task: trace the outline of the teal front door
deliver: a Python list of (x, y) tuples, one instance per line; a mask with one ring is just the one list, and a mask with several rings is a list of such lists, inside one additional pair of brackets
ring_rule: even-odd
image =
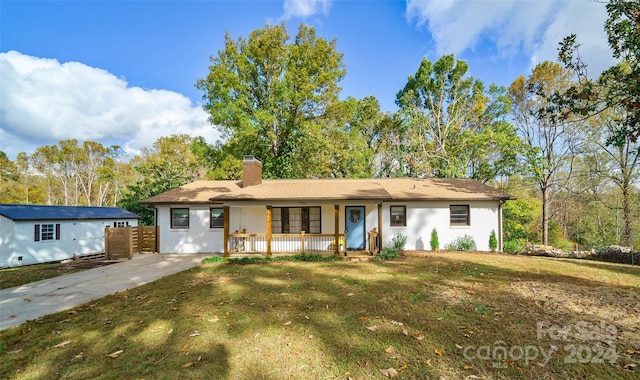
[(345, 212), (347, 239), (346, 246), (347, 250), (364, 250), (366, 238), (365, 229), (365, 206), (345, 206)]

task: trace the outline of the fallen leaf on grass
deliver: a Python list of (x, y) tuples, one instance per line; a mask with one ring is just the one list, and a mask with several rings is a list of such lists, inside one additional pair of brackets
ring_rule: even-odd
[(292, 322), (290, 321), (288, 321), (284, 323), (281, 325), (286, 326), (291, 325)]
[(195, 332), (189, 335), (191, 337), (195, 337), (200, 335), (201, 334), (197, 331), (193, 331)]
[(404, 324), (405, 323), (395, 321), (391, 321), (392, 324), (396, 326), (403, 326)]
[(455, 344), (455, 347), (458, 349), (463, 349), (463, 347), (461, 345), (457, 344)]
[(362, 321), (364, 321), (368, 320), (368, 317), (363, 315), (364, 316), (360, 316), (358, 319)]
[(54, 347), (59, 348), (60, 348), (72, 343), (72, 340), (69, 340), (62, 342), (54, 346)]
[(394, 348), (392, 345), (387, 348), (385, 350), (386, 353), (392, 353), (394, 352)]
[(186, 344), (181, 348), (180, 352), (183, 352), (187, 350), (188, 346), (188, 344)]
[(107, 355), (109, 357), (114, 359), (119, 357), (119, 355), (123, 353), (123, 350), (119, 350), (114, 352), (113, 352)]
[(348, 293), (347, 296), (350, 297), (354, 296), (354, 293)]
[(86, 357), (84, 353), (85, 352), (80, 352), (80, 353), (76, 355), (72, 358), (72, 362), (74, 360), (81, 359), (85, 359)]
[(471, 365), (468, 364), (464, 366), (464, 369), (468, 369), (467, 370), (475, 368)]
[(415, 334), (414, 333), (413, 337), (418, 340), (422, 340), (426, 337), (423, 334), (419, 333)]
[(366, 327), (367, 330), (371, 331), (375, 331), (379, 328), (378, 327), (377, 325), (372, 325), (374, 326), (370, 326)]
[(403, 364), (399, 369), (398, 367), (398, 371), (401, 372), (407, 369), (408, 369), (408, 365), (407, 364)]
[(396, 369), (392, 368), (387, 368), (389, 369), (380, 369), (381, 374), (385, 376), (390, 378), (394, 377), (398, 375), (398, 371)]
[(408, 331), (407, 329), (403, 329), (402, 331), (403, 335), (408, 336)]
[(443, 355), (443, 351), (439, 349), (435, 349), (434, 351), (437, 355), (441, 356)]

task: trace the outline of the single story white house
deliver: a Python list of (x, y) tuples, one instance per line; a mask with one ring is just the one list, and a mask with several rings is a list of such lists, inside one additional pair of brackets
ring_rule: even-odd
[(205, 253), (222, 252), (226, 255), (236, 252), (290, 252), (329, 251), (333, 252), (364, 251), (375, 252), (389, 245), (396, 234), (403, 234), (407, 239), (405, 250), (429, 250), (432, 229), (437, 231), (441, 249), (462, 235), (470, 235), (476, 243), (475, 249), (489, 251), (489, 235), (495, 230), (499, 251), (502, 246), (502, 204), (513, 197), (490, 186), (468, 179), (292, 179), (262, 180), (262, 163), (251, 156), (244, 156), (242, 181), (197, 181), (147, 199), (142, 202), (155, 209), (155, 218), (159, 231), (159, 253)]
[(104, 252), (104, 237), (105, 227), (114, 227), (137, 226), (139, 217), (135, 214), (117, 207), (57, 206), (0, 204), (0, 267), (11, 267), (64, 260), (72, 258), (76, 255)]

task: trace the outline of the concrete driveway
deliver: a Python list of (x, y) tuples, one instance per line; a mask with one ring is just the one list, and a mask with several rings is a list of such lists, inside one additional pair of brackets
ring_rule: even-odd
[(58, 277), (11, 288), (0, 290), (0, 331), (46, 315), (66, 310), (99, 298), (125, 290), (134, 288), (172, 274), (189, 269), (201, 263), (203, 259), (212, 255), (196, 254), (139, 254), (130, 260)]

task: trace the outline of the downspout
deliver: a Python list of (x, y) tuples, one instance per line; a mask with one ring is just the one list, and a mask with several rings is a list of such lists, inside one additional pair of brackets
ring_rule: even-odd
[(382, 220), (382, 207), (383, 205), (381, 200), (378, 204), (378, 252), (379, 254), (382, 250), (383, 240), (382, 241), (383, 234), (382, 229), (383, 225)]
[(499, 229), (498, 236), (498, 244), (499, 252), (503, 252), (503, 222), (502, 211), (503, 201), (501, 200), (499, 201), (498, 212), (498, 231)]

